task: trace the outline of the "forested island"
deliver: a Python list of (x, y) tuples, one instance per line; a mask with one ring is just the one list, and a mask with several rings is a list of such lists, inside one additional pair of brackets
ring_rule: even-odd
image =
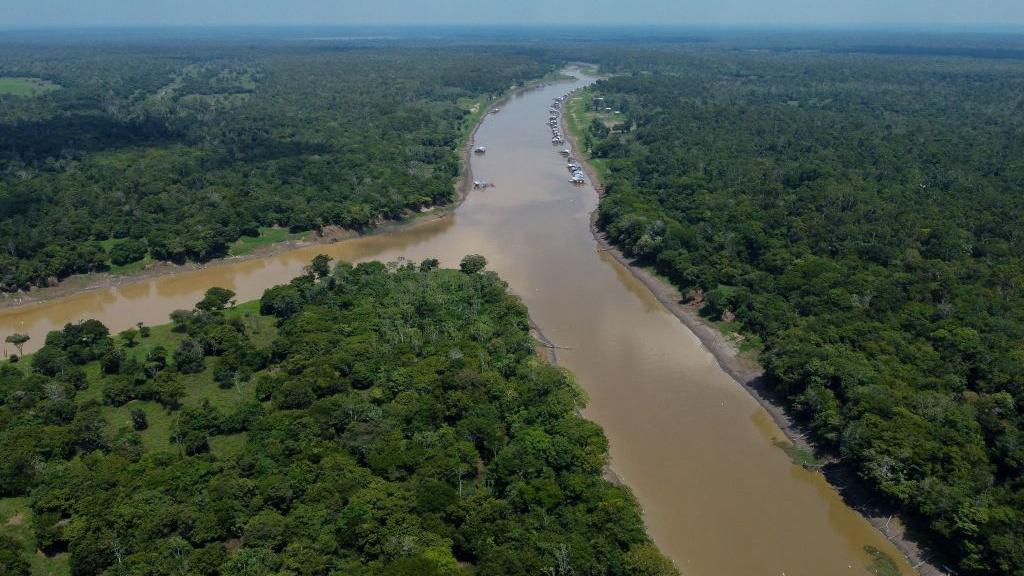
[[(608, 56), (604, 70), (617, 74), (582, 95), (588, 124), (581, 128), (584, 145), (606, 181), (597, 224), (625, 253), (670, 279), (704, 315), (739, 333), (743, 347), (759, 351), (769, 385), (824, 445), (852, 464), (874, 492), (921, 521), (958, 574), (1024, 574), (1024, 182), (1024, 64), (1015, 59), (926, 58), (801, 51), (705, 51), (664, 49)], [(888, 48), (883, 54), (922, 53)]]
[(0, 505), (20, 507), (18, 537), (0, 537), (0, 572), (14, 576), (70, 569), (72, 576), (137, 574), (179, 576), (321, 575), (596, 574), (671, 576), (677, 572), (647, 539), (638, 507), (628, 489), (602, 479), (609, 446), (600, 428), (577, 414), (586, 399), (568, 373), (537, 358), (525, 308), (480, 256), (466, 257), (460, 270), (438, 269), (437, 262), (333, 264), (321, 255), (293, 282), (267, 290), (258, 302), (235, 305), (232, 291), (213, 287), (194, 309), (175, 312), (169, 325), (133, 329), (114, 335), (96, 320), (70, 324), (48, 336), (45, 348), (19, 362), (0, 364)]
[(404, 47), (294, 45), (275, 39), (258, 48), (237, 42), (32, 44), (2, 43), (0, 62), (0, 292), (52, 285), (69, 275), (100, 271), (132, 272), (152, 261), (201, 262), (228, 255), (237, 239), (281, 236), (275, 230), (295, 232), (318, 231), (329, 225), (362, 232), (387, 219), (399, 219), (454, 200), (453, 184), (460, 171), (459, 149), (486, 103), (511, 88), (551, 73), (555, 63), (540, 52), (498, 47), (465, 49), (446, 45)]

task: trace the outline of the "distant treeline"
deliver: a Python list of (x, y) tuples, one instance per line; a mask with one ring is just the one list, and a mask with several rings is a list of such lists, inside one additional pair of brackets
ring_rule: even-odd
[(0, 290), (18, 290), (75, 274), (129, 264), (145, 257), (166, 261), (206, 260), (227, 254), (230, 244), (242, 235), (256, 236), (260, 227), (279, 226), (302, 232), (331, 224), (358, 231), (427, 206), (450, 203), (460, 164), (456, 148), (470, 121), (472, 101), (541, 76), (553, 69), (553, 61), (539, 52), (500, 48), (443, 47), (326, 49), (320, 44), (255, 48), (237, 44), (184, 48), (170, 44), (113, 45), (84, 43), (70, 47), (5, 45), (0, 54), (0, 76), (40, 77), (60, 85), (61, 89), (36, 97), (0, 96)]
[(597, 84), (595, 93), (624, 114), (615, 130), (595, 120), (585, 138), (592, 155), (607, 159), (611, 174), (599, 210), (599, 226), (624, 250), (668, 277), (711, 318), (737, 322), (748, 344), (759, 347), (770, 385), (822, 441), (853, 463), (868, 486), (924, 523), (959, 574), (1024, 575), (1024, 62), (789, 53), (694, 52), (687, 54), (651, 51), (608, 59), (609, 68), (628, 73)]
[(989, 59), (1024, 59), (1024, 48), (996, 48), (953, 46), (929, 46), (894, 45), (890, 46), (854, 46), (847, 48), (832, 49), (833, 52), (847, 52), (871, 54), (944, 57), (956, 56), (968, 58)]

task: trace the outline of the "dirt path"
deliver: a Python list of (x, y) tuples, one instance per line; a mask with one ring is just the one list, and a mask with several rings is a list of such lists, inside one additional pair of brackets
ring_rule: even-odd
[[(809, 433), (790, 417), (781, 403), (769, 390), (765, 381), (763, 368), (754, 358), (741, 352), (732, 341), (715, 326), (699, 315), (699, 308), (685, 303), (677, 288), (634, 261), (609, 242), (606, 236), (597, 225), (598, 214), (596, 209), (591, 215), (590, 227), (599, 249), (609, 254), (647, 288), (663, 306), (689, 329), (716, 360), (722, 369), (748, 392), (768, 413), (790, 442), (796, 446), (823, 455), (827, 463), (822, 472), (848, 505), (861, 514), (906, 556), (916, 571), (923, 576), (946, 576), (953, 573), (927, 561), (935, 555), (923, 549), (921, 544), (920, 531), (908, 526), (894, 507), (880, 503), (878, 498), (863, 486), (852, 467), (811, 440)], [(566, 118), (566, 106), (562, 106), (560, 126), (596, 194), (600, 197), (604, 195), (604, 189), (596, 171), (586, 157), (577, 135), (570, 130)]]

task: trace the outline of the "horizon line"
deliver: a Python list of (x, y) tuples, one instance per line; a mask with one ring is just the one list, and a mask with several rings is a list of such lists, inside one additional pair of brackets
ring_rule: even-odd
[(324, 28), (378, 28), (431, 29), (447, 28), (454, 29), (585, 29), (617, 30), (642, 28), (671, 31), (676, 30), (765, 30), (894, 30), (931, 31), (935, 30), (1024, 32), (1024, 22), (1017, 23), (887, 22), (830, 22), (746, 23), (741, 22), (727, 23), (718, 22), (686, 23), (633, 22), (568, 24), (555, 24), (543, 22), (500, 23), (480, 22), (439, 22), (433, 23), (411, 22), (374, 22), (358, 23), (346, 22), (270, 23), (264, 22), (242, 23), (120, 23), (98, 24), (26, 24), (0, 25), (0, 32), (140, 30), (201, 30), (234, 29), (238, 30)]

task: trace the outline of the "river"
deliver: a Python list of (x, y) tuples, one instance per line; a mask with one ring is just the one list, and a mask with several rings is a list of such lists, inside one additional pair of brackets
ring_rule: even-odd
[(849, 508), (821, 475), (796, 465), (772, 442), (784, 436), (769, 416), (743, 388), (723, 372), (701, 342), (638, 281), (608, 254), (598, 250), (588, 224), (598, 201), (593, 188), (570, 185), (564, 160), (551, 145), (546, 122), (551, 99), (591, 80), (583, 77), (514, 95), (499, 113), (488, 117), (477, 132), (476, 143), (488, 146), (486, 154), (472, 158), (474, 177), (496, 183), (496, 187), (473, 191), (454, 214), (397, 232), (302, 248), (258, 259), (242, 260), (0, 311), (0, 333), (29, 332), (38, 346), (47, 332), (71, 321), (96, 317), (116, 332), (140, 322), (162, 324), (173, 309), (191, 308), (207, 288), (217, 285), (235, 290), (240, 300), (257, 299), (265, 288), (291, 280), (318, 252), (348, 261), (439, 258), (443, 265), (455, 266), (466, 253), (480, 253), (522, 299), (549, 339), (559, 346), (559, 362), (573, 372), (591, 400), (584, 414), (602, 426), (610, 440), (613, 471), (632, 489), (643, 508), (650, 535), (686, 576), (825, 576), (869, 573), (866, 545), (889, 553), (906, 575), (913, 572), (899, 552), (861, 516)]

